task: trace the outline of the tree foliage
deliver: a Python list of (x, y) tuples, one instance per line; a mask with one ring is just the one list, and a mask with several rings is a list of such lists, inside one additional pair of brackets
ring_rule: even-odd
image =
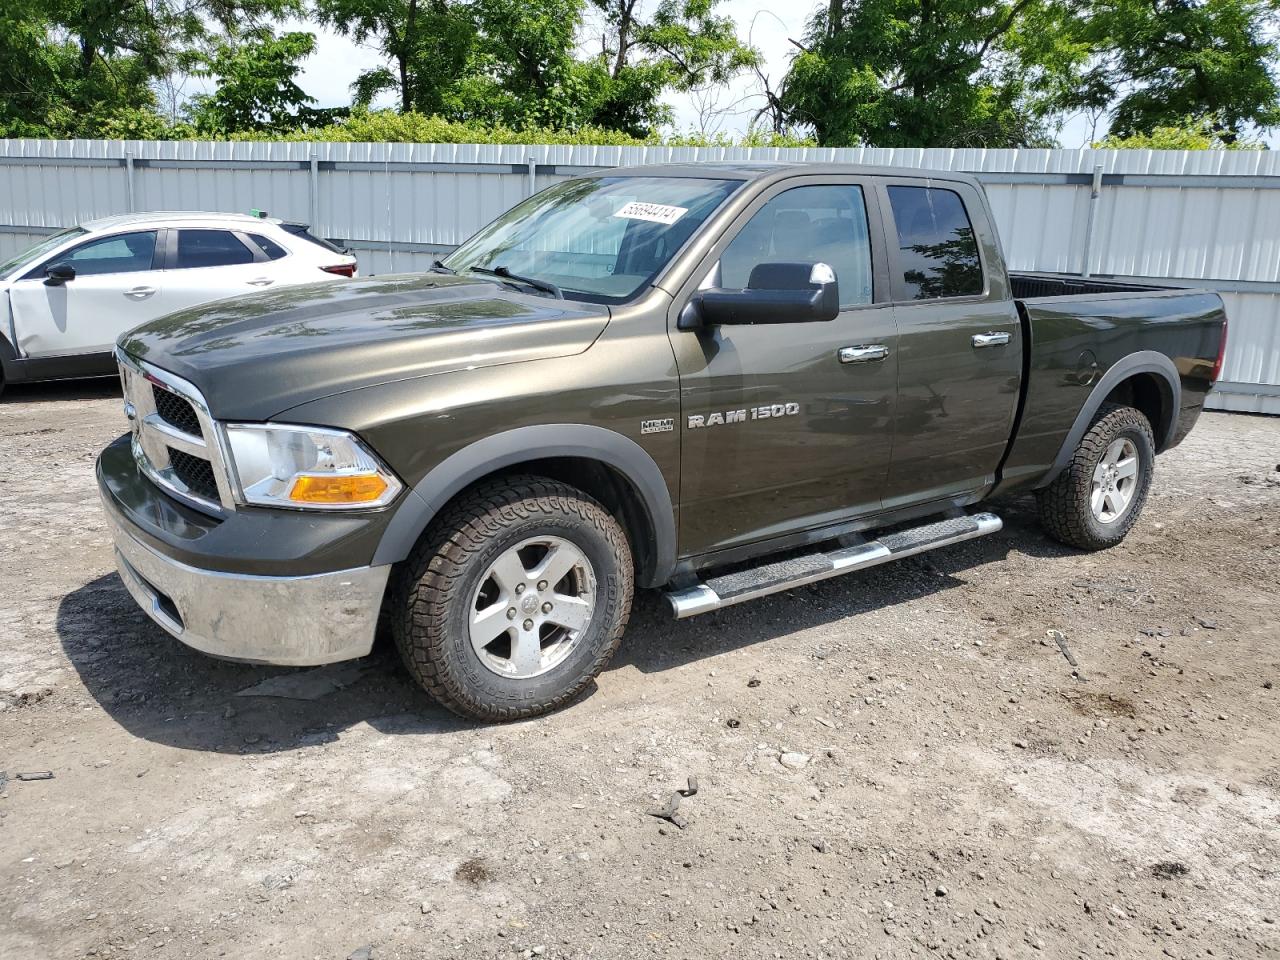
[(311, 55), (315, 48), (315, 36), (309, 33), (291, 32), (278, 36), (268, 28), (258, 28), (242, 38), (219, 40), (210, 52), (197, 55), (191, 71), (196, 75), (217, 78), (215, 92), (194, 97), (190, 108), (191, 121), (201, 135), (219, 136), (238, 131), (285, 131), (312, 119), (314, 99), (305, 93), (296, 82), (301, 60)]
[(740, 40), (733, 19), (716, 13), (717, 0), (661, 0), (649, 15), (638, 0), (590, 0), (600, 29), (600, 50), (594, 61), (602, 94), (594, 106), (592, 120), (598, 124), (624, 130), (637, 136), (670, 119), (668, 110), (658, 102), (666, 89), (687, 90), (701, 86), (725, 83), (744, 70), (759, 63), (759, 53)]
[[(710, 137), (688, 134), (661, 135), (653, 133), (641, 138), (617, 130), (588, 126), (572, 129), (541, 127), (514, 127), (477, 121), (456, 121), (441, 117), (386, 110), (369, 111), (356, 108), (345, 118), (324, 126), (301, 128), (278, 135), (263, 133), (240, 133), (232, 138), (239, 140), (270, 140), (356, 142), (458, 143), (627, 146), (654, 145), (699, 147), (705, 146), (794, 147), (815, 146), (814, 140), (761, 133), (749, 133), (739, 137), (720, 135)], [(173, 130), (174, 137), (190, 138), (196, 135), (188, 127)]]
[(0, 137), (46, 136), (49, 116), (60, 108), (58, 91), (65, 50), (48, 42), (52, 24), (43, 5), (35, 0), (6, 0), (0, 6)]
[(156, 123), (154, 82), (165, 73), (190, 62), (194, 52), (218, 36), (233, 36), (268, 17), (277, 17), (300, 9), (299, 0), (4, 0), (0, 12), (0, 131), (12, 135), (69, 137), (102, 135), (105, 130)]
[[(699, 82), (723, 82), (753, 61), (753, 54), (738, 42), (732, 20), (713, 13), (717, 0), (661, 0), (651, 16), (645, 16), (636, 0), (317, 0), (317, 15), (325, 23), (363, 43), (374, 45), (389, 62), (362, 75), (356, 82), (356, 102), (368, 106), (379, 94), (394, 90), (401, 110), (494, 124), (571, 129), (602, 125), (640, 137), (669, 119), (669, 111), (659, 102), (664, 91)], [(578, 41), (588, 9), (603, 25), (600, 54), (578, 57)]]
[(1212, 118), (1225, 142), (1252, 126), (1269, 128), (1280, 125), (1280, 94), (1275, 75), (1277, 52), (1275, 33), (1280, 0), (830, 0), (817, 12), (787, 79), (783, 105), (793, 120), (811, 125), (824, 145), (874, 144), (880, 146), (1036, 146), (1050, 141), (1052, 125), (1076, 110), (1108, 117), (1112, 131), (1121, 136), (1181, 124), (1187, 116)]
[(795, 120), (812, 125), (823, 145), (932, 146), (988, 146), (1042, 145), (1049, 140), (1043, 110), (1035, 101), (1035, 73), (1011, 43), (1030, 10), (1044, 11), (1050, 4), (1021, 0), (832, 0), (816, 14), (788, 78), (784, 104)]
[(1208, 118), (1225, 143), (1253, 126), (1268, 128), (1280, 125), (1280, 90), (1276, 79), (1278, 0), (1092, 0), (1087, 15), (1078, 19), (1075, 27), (1088, 57), (1078, 72), (1076, 96), (1064, 96), (1065, 105), (1109, 110), (1111, 132), (1122, 137), (1163, 127), (1184, 126), (1188, 117)]
[(395, 91), (401, 111), (437, 113), (443, 109), (448, 89), (465, 70), (471, 57), (476, 28), (469, 7), (446, 0), (316, 0), (315, 11), (318, 21), (377, 49), (390, 64), (364, 72), (355, 81), (356, 104), (368, 105), (382, 92)]
[(1224, 136), (1222, 122), (1209, 117), (1199, 118), (1189, 118), (1179, 125), (1154, 127), (1151, 131), (1126, 135), (1111, 134), (1093, 145), (1097, 148), (1108, 149), (1176, 150), (1260, 150), (1266, 147), (1259, 141), (1234, 135)]
[[(451, 139), (464, 135), (490, 142), (528, 141), (649, 142), (672, 125), (668, 94), (688, 90), (702, 96), (751, 69), (766, 88), (755, 117), (778, 135), (795, 130), (823, 145), (995, 147), (1050, 145), (1064, 118), (1082, 111), (1111, 129), (1108, 145), (1208, 143), (1212, 146), (1253, 145), (1260, 133), (1280, 126), (1280, 86), (1276, 77), (1280, 0), (806, 0), (819, 3), (783, 81), (773, 85), (721, 0), (314, 0), (307, 8), (315, 19), (380, 52), (383, 62), (359, 76), (352, 89), (355, 113), (345, 122), (346, 107), (319, 111), (297, 82), (303, 60), (314, 54), (315, 38), (304, 30), (277, 34), (271, 23), (303, 12), (305, 0), (1, 0), (0, 5), (0, 136), (117, 137), (319, 135), (346, 138), (359, 129), (370, 139)], [(212, 90), (183, 101), (176, 78), (195, 75), (212, 82)], [(390, 93), (403, 121), (369, 108)], [(157, 90), (166, 97), (166, 117), (159, 114)]]

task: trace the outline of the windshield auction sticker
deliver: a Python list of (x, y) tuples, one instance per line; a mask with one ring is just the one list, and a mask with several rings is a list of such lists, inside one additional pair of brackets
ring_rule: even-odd
[(675, 223), (686, 213), (688, 208), (678, 206), (632, 201), (627, 203), (616, 212), (613, 216), (622, 218), (660, 223), (669, 225)]

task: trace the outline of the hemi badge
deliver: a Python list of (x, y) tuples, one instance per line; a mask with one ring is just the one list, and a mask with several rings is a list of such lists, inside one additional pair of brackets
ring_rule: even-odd
[(674, 431), (674, 418), (663, 418), (646, 420), (641, 422), (641, 435), (668, 432)]

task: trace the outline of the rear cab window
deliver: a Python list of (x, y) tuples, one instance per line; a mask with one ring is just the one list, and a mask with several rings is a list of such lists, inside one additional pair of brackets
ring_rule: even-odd
[(976, 236), (960, 195), (946, 188), (891, 185), (887, 190), (897, 234), (897, 259), (899, 268), (894, 277), (894, 299), (904, 301), (980, 296), (985, 288), (983, 269)]

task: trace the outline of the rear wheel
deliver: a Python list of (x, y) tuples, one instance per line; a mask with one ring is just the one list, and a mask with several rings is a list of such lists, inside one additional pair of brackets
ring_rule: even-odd
[(1141, 412), (1131, 407), (1108, 404), (1103, 406), (1093, 424), (1081, 440), (1066, 468), (1047, 488), (1037, 492), (1041, 522), (1052, 537), (1064, 543), (1086, 550), (1104, 549), (1121, 542), (1136, 522), (1146, 501), (1154, 469), (1155, 449), (1150, 423)]
[(516, 477), (481, 486), (455, 503), (434, 523), (399, 575), (390, 611), (395, 638), (409, 672), (437, 700), (459, 715), (482, 720), (510, 720), (546, 713), (572, 700), (606, 665), (619, 643), (629, 615), (633, 589), (632, 559), (625, 536), (617, 521), (596, 500), (568, 485), (535, 477)]

